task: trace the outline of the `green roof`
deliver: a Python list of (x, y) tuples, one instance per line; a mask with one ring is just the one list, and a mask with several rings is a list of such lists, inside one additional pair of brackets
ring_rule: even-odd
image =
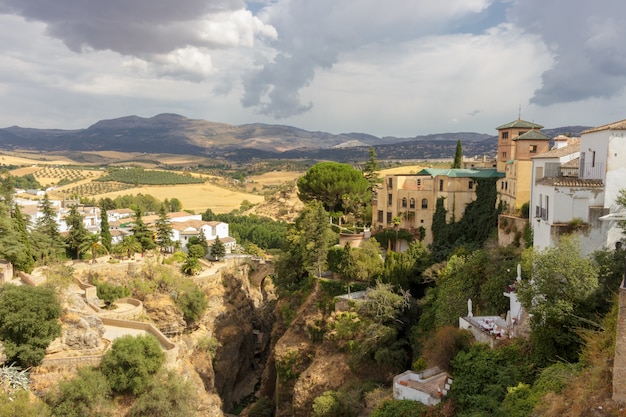
[(440, 176), (445, 176), (453, 178), (481, 178), (500, 177), (504, 177), (506, 174), (499, 172), (495, 169), (440, 169), (428, 168), (420, 171), (415, 175), (428, 175), (433, 177)]
[(548, 140), (552, 139), (548, 136), (536, 130), (531, 130), (527, 132), (512, 139), (515, 140)]
[(522, 128), (535, 129), (539, 129), (543, 128), (543, 126), (531, 122), (525, 121), (521, 119), (518, 119), (514, 121), (498, 127), (497, 126), (496, 130), (500, 130), (514, 128)]

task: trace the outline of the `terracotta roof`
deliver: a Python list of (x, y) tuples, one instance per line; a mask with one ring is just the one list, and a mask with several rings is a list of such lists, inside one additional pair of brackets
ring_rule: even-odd
[(571, 160), (562, 164), (561, 165), (562, 168), (579, 168), (579, 164), (580, 158), (575, 158)]
[(580, 142), (572, 144), (559, 148), (551, 150), (536, 156), (532, 157), (532, 159), (551, 158), (555, 158), (570, 155), (576, 153), (580, 151)]
[(209, 224), (209, 222), (205, 222), (201, 220), (186, 220), (188, 221), (178, 222), (173, 222), (169, 225), (174, 229), (181, 231), (191, 228), (198, 230), (203, 226)]
[(193, 214), (187, 212), (181, 211), (177, 211), (179, 212), (171, 212), (167, 214), (167, 217), (171, 219), (174, 218), (191, 216), (195, 216), (197, 215)]
[(626, 130), (626, 119), (600, 126), (593, 128), (588, 129), (582, 132), (581, 131), (581, 135), (605, 130)]
[(583, 179), (571, 177), (545, 177), (537, 181), (538, 184), (551, 186), (570, 187), (598, 188), (604, 187), (603, 181), (600, 179)]
[(544, 127), (541, 125), (526, 121), (523, 120), (518, 118), (517, 120), (511, 122), (501, 126), (497, 127), (496, 130), (500, 130), (512, 128), (517, 128), (540, 129)]
[(512, 139), (515, 141), (522, 140), (548, 140), (552, 139), (548, 136), (538, 131), (539, 130), (532, 130), (528, 131)]

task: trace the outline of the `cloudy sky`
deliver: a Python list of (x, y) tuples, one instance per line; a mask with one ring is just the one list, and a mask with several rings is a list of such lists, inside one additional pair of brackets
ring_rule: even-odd
[(164, 112), (231, 124), (276, 123), (335, 133), (363, 132), (381, 136), (409, 137), (427, 133), (469, 131), (494, 134), (494, 128), (519, 117), (550, 127), (579, 124), (595, 126), (626, 118), (626, 26), (623, 21), (626, 3), (619, 0), (226, 0), (0, 0), (0, 127), (85, 128), (99, 120), (131, 115), (149, 117)]

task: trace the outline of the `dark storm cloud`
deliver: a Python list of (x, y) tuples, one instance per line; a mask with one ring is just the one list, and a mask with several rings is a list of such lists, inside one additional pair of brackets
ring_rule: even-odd
[(208, 14), (239, 9), (245, 6), (242, 0), (185, 0), (169, 1), (135, 0), (4, 0), (0, 6), (0, 13), (18, 14), (28, 20), (40, 21), (46, 24), (48, 33), (52, 36), (61, 39), (71, 50), (79, 52), (84, 48), (92, 48), (98, 50), (110, 50), (127, 55), (142, 56), (155, 53), (165, 53), (187, 45), (206, 46), (213, 46), (209, 40), (202, 39), (195, 30), (194, 22)]
[(342, 53), (351, 53), (369, 44), (388, 45), (392, 48), (398, 43), (428, 34), (444, 33), (450, 26), (450, 22), (457, 22), (469, 14), (477, 13), (489, 6), (489, 0), (443, 2), (431, 0), (390, 0), (383, 2), (376, 0), (366, 0), (343, 2), (334, 0), (294, 1), (286, 0), (268, 6), (266, 15), (261, 14), (265, 21), (277, 29), (279, 37), (272, 45), (278, 51), (273, 60), (259, 59), (256, 67), (243, 77), (245, 92), (241, 102), (244, 107), (254, 107), (262, 114), (279, 118), (284, 118), (305, 112), (311, 108), (313, 104), (301, 102), (300, 91), (312, 82), (317, 70), (329, 69), (337, 63)]
[(541, 105), (547, 105), (579, 101), (591, 98), (609, 98), (623, 94), (626, 81), (626, 28), (621, 17), (626, 11), (626, 3), (621, 0), (602, 0), (594, 2), (580, 1), (572, 1), (518, 0), (510, 11), (509, 17), (514, 24), (540, 36), (554, 54), (555, 64), (542, 75), (542, 86), (537, 90), (530, 102)]

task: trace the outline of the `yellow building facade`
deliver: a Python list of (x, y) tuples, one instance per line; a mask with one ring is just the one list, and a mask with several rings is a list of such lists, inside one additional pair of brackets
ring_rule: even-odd
[[(463, 215), (466, 205), (470, 203), (476, 199), (476, 179), (483, 177), (503, 177), (494, 169), (425, 169), (415, 174), (401, 174), (385, 176), (383, 183), (378, 185), (373, 200), (373, 216), (372, 223), (374, 230), (394, 227), (394, 219), (400, 219), (399, 228), (403, 229), (415, 234), (417, 238), (421, 238), (426, 245), (432, 242), (432, 235), (431, 231), (433, 216), (435, 212), (437, 199), (443, 197), (448, 221), (454, 220), (458, 221)], [(420, 228), (425, 232), (424, 236), (420, 236)]]
[(504, 177), (498, 181), (497, 185), (500, 199), (504, 206), (506, 211), (513, 213), (517, 212), (523, 204), (530, 201), (531, 188), (532, 166), (531, 158), (548, 151), (551, 138), (540, 131), (544, 126), (518, 119), (516, 121), (497, 127), (498, 133), (498, 139), (497, 168), (498, 172), (504, 173)]

